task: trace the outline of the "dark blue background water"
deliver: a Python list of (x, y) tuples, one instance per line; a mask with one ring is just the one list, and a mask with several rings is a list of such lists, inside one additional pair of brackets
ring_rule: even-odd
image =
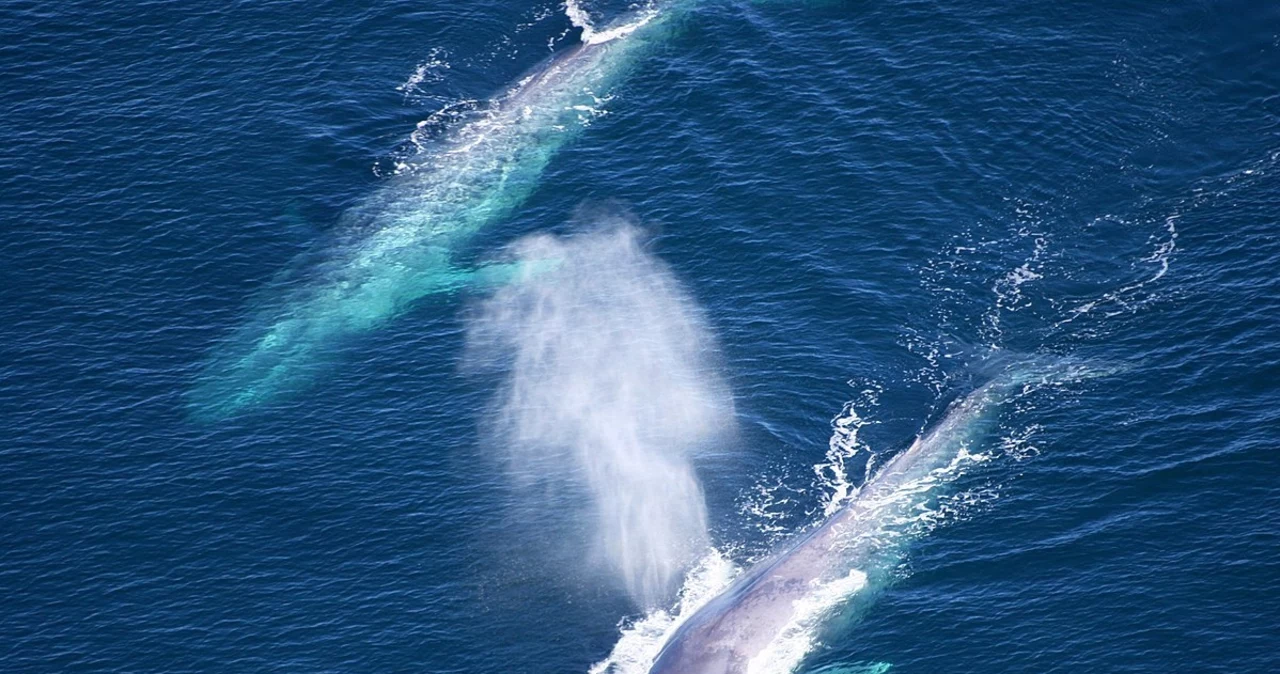
[[(826, 450), (830, 419), (867, 384), (882, 389), (862, 439), (880, 451), (899, 449), (975, 376), (973, 366), (991, 347), (1130, 363), (1127, 372), (1079, 385), (1009, 414), (1023, 460), (1004, 458), (960, 486), (996, 494), (914, 547), (909, 571), (858, 623), (830, 637), (808, 666), (887, 660), (900, 672), (1262, 672), (1280, 669), (1276, 441), (1280, 364), (1280, 7), (1266, 2), (707, 3), (618, 87), (610, 111), (556, 158), (531, 202), (476, 243), (480, 251), (537, 231), (565, 231), (584, 202), (625, 210), (656, 232), (652, 244), (708, 312), (741, 419), (734, 452), (699, 464), (720, 545), (766, 545), (739, 506), (755, 484), (776, 480), (802, 490)], [(333, 2), (9, 2), (0, 5), (0, 665), (9, 672), (582, 672), (610, 651), (620, 618), (636, 612), (616, 585), (576, 568), (511, 511), (513, 497), (477, 430), (494, 384), (459, 372), (469, 295), (426, 302), (388, 327), (355, 341), (321, 387), (250, 414), (207, 425), (189, 419), (183, 401), (211, 347), (242, 323), (257, 290), (329, 234), (341, 210), (376, 187), (417, 122), (452, 100), (486, 97), (541, 60), (570, 25), (553, 3)], [(780, 508), (789, 527), (812, 521), (816, 491)], [(406, 91), (396, 89), (433, 58), (448, 63)]]

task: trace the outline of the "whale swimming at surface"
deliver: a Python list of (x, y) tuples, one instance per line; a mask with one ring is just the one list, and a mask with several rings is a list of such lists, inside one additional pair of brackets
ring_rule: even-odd
[(456, 258), (476, 232), (506, 216), (530, 195), (551, 158), (598, 110), (609, 89), (646, 44), (651, 43), (670, 14), (645, 7), (597, 31), (584, 25), (581, 42), (560, 52), (489, 103), (486, 110), (422, 150), (388, 183), (343, 214), (338, 229), (349, 234), (349, 243), (328, 252), (304, 282), (293, 283), (259, 303), (255, 317), (219, 345), (205, 365), (190, 395), (191, 410), (197, 417), (220, 418), (310, 384), (334, 344), (387, 323), (423, 297), (475, 285), (504, 283), (518, 276), (520, 270), (509, 264), (464, 268)]
[[(781, 552), (751, 568), (682, 623), (669, 638), (649, 670), (649, 674), (745, 674), (776, 669), (760, 666), (776, 658), (777, 645), (799, 626), (807, 632), (856, 593), (874, 589), (898, 562), (920, 516), (938, 496), (939, 488), (953, 479), (958, 464), (973, 456), (968, 452), (995, 423), (995, 411), (1026, 387), (1094, 376), (1105, 373), (1057, 363), (1047, 366), (1014, 367), (952, 404), (942, 419), (880, 468), (836, 513)], [(797, 660), (804, 654), (792, 652)]]

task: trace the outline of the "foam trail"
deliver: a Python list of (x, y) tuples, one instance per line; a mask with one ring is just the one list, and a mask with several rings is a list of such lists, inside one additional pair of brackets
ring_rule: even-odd
[[(499, 289), (470, 323), (469, 341), (473, 362), (498, 362), (510, 368), (499, 397), (494, 433), (509, 454), (513, 471), (526, 483), (576, 486), (590, 496), (596, 539), (604, 558), (639, 604), (650, 607), (667, 597), (680, 573), (708, 548), (706, 514), (702, 493), (690, 462), (690, 453), (727, 430), (732, 418), (732, 401), (705, 361), (712, 342), (700, 312), (669, 270), (641, 247), (638, 230), (625, 224), (566, 239), (540, 235), (519, 242), (513, 250), (525, 269), (542, 267), (517, 283)], [(562, 508), (564, 495), (556, 488), (554, 506)]]
[(542, 174), (556, 152), (599, 113), (608, 91), (644, 49), (669, 32), (659, 28), (677, 7), (673, 2), (661, 15), (651, 7), (642, 9), (590, 34), (590, 41), (563, 50), (470, 118), (424, 148), (381, 188), (342, 215), (338, 230), (349, 234), (345, 243), (325, 252), (323, 263), (308, 266), (309, 278), (285, 284), (260, 303), (254, 320), (231, 336), (212, 354), (190, 396), (192, 411), (199, 417), (221, 417), (308, 385), (335, 344), (348, 337), (379, 328), (425, 296), (473, 285), (501, 282), (518, 273), (510, 269), (465, 269), (456, 260), (476, 231), (505, 217), (535, 189)]

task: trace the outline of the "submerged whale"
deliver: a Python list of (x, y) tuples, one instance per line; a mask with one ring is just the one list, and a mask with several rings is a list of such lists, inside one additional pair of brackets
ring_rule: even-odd
[[(851, 597), (886, 579), (901, 558), (904, 544), (933, 510), (930, 503), (938, 498), (938, 487), (950, 481), (965, 460), (974, 458), (968, 451), (994, 423), (996, 410), (1025, 387), (1098, 374), (1060, 363), (1049, 366), (1020, 367), (1007, 371), (951, 405), (941, 420), (878, 470), (844, 506), (788, 548), (753, 567), (691, 615), (672, 633), (649, 670), (649, 674), (745, 674), (758, 671), (777, 671), (779, 645), (800, 631), (811, 634), (817, 625)], [(793, 667), (805, 652), (793, 648), (782, 657)]]
[(336, 341), (380, 327), (422, 297), (476, 284), (501, 283), (519, 276), (518, 268), (498, 265), (470, 269), (459, 266), (458, 252), (478, 230), (504, 217), (529, 196), (554, 154), (593, 116), (613, 83), (644, 47), (660, 35), (670, 13), (646, 7), (598, 31), (584, 26), (581, 42), (559, 53), (488, 104), (487, 110), (445, 134), (378, 190), (343, 214), (338, 229), (349, 234), (349, 242), (325, 253), (325, 262), (309, 270), (310, 278), (269, 294), (252, 320), (213, 351), (189, 397), (195, 416), (222, 417), (307, 384)]

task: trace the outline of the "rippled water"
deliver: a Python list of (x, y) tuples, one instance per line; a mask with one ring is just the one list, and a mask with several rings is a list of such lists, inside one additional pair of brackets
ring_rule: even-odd
[[(606, 217), (640, 223), (645, 253), (667, 268), (711, 336), (705, 356), (733, 398), (728, 436), (690, 448), (714, 554), (683, 584), (689, 601), (813, 523), (872, 466), (901, 450), (1011, 353), (1063, 356), (1116, 367), (1113, 375), (1030, 393), (1004, 409), (976, 451), (991, 458), (950, 482), (946, 503), (873, 598), (809, 633), (816, 645), (798, 671), (1002, 671), (1265, 672), (1280, 668), (1275, 641), (1277, 380), (1280, 376), (1280, 11), (1271, 3), (876, 3), (707, 1), (695, 4), (617, 78), (586, 121), (549, 159), (525, 201), (452, 251), (460, 265), (482, 264), (526, 235), (578, 236)], [(504, 378), (465, 367), (468, 331), (494, 292), (487, 286), (419, 298), (377, 328), (331, 343), (308, 385), (221, 419), (201, 418), (189, 406), (212, 357), (281, 296), (329, 274), (335, 259), (369, 234), (343, 217), (550, 55), (572, 49), (579, 33), (557, 3), (414, 3), (392, 0), (364, 8), (345, 3), (0, 3), (0, 193), (5, 235), (0, 244), (0, 665), (11, 672), (154, 671), (585, 672), (650, 648), (670, 616), (636, 604), (592, 543), (591, 493), (576, 488), (531, 497), (513, 481), (502, 437), (490, 431)], [(625, 2), (581, 3), (599, 22), (625, 11)]]

